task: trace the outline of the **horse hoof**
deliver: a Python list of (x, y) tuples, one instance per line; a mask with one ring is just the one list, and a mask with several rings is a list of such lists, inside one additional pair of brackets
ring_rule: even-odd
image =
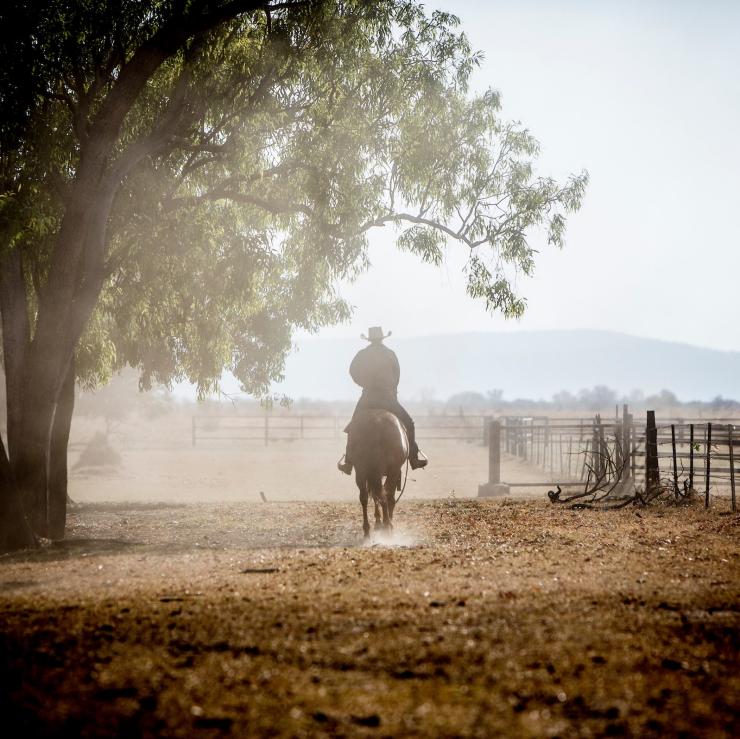
[(382, 530), (384, 527), (381, 521), (376, 521), (374, 525), (374, 529), (377, 531), (378, 530)]

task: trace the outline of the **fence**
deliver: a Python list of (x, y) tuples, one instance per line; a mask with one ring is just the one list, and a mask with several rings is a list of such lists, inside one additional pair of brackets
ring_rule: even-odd
[[(350, 418), (317, 414), (275, 415), (225, 415), (192, 415), (191, 430), (192, 447), (205, 442), (262, 442), (266, 447), (269, 443), (302, 440), (322, 440), (339, 439)], [(424, 415), (416, 417), (415, 424), (418, 435), (426, 441), (433, 440), (485, 441), (486, 415)]]
[[(646, 423), (637, 422), (625, 406), (621, 418), (605, 422), (598, 416), (593, 419), (561, 419), (509, 417), (491, 424), (490, 444), (509, 454), (546, 473), (551, 481), (509, 484), (507, 486), (551, 486), (557, 483), (563, 487), (584, 484), (591, 475), (595, 477), (617, 473), (643, 485), (661, 485), (679, 491), (680, 486), (704, 491), (705, 505), (709, 504), (709, 491), (712, 484), (729, 486), (735, 511), (735, 479), (740, 472), (736, 467), (740, 451), (740, 419), (730, 418), (708, 421), (704, 419), (656, 419), (654, 412), (648, 410)], [(492, 486), (501, 483), (500, 477), (492, 477), (490, 471), (488, 485), (481, 486), (481, 495), (491, 494)]]
[[(501, 494), (504, 487), (571, 486), (584, 484), (591, 474), (601, 474), (606, 459), (637, 484), (659, 483), (676, 487), (683, 483), (696, 490), (703, 485), (707, 504), (711, 484), (727, 484), (734, 492), (740, 446), (740, 418), (700, 419), (656, 419), (650, 411), (647, 423), (636, 421), (625, 405), (621, 416), (608, 420), (594, 418), (504, 417), (496, 421), (485, 415), (421, 415), (416, 418), (417, 435), (424, 443), (435, 440), (482, 442), (489, 444), (489, 483), (481, 487), (481, 494)], [(277, 442), (339, 440), (349, 418), (336, 415), (306, 414), (217, 415), (192, 416), (192, 444), (237, 442), (242, 443), (258, 442), (267, 445)], [(550, 481), (502, 483), (500, 469), (503, 453), (519, 459), (546, 474)]]

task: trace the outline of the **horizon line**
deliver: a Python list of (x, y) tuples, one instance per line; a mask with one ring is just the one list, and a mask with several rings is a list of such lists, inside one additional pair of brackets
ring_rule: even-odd
[[(463, 330), (455, 332), (430, 333), (399, 336), (393, 335), (390, 340), (405, 340), (470, 336), (484, 336), (522, 334), (545, 334), (590, 333), (605, 334), (640, 340), (693, 348), (725, 354), (740, 354), (740, 349), (722, 349), (710, 346), (649, 336), (644, 336), (611, 329), (579, 328), (557, 329), (537, 329), (524, 328), (508, 330), (496, 329), (488, 331), (476, 330)], [(313, 334), (307, 334), (293, 340), (293, 346), (302, 341), (344, 341), (353, 340), (362, 341), (361, 336), (320, 336)]]

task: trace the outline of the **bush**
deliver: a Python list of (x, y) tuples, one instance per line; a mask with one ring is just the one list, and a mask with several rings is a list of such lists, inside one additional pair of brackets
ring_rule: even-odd
[(87, 444), (74, 467), (75, 469), (82, 468), (117, 467), (121, 465), (121, 457), (119, 453), (111, 447), (107, 435), (102, 432), (97, 432)]

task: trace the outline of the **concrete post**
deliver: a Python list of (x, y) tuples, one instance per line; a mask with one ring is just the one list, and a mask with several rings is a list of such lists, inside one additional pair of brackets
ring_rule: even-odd
[(488, 482), (478, 487), (478, 497), (485, 497), (504, 496), (509, 494), (510, 490), (509, 486), (501, 482), (500, 476), (501, 454), (501, 422), (492, 420), (489, 424), (489, 431), (488, 435), (489, 445), (489, 459)]

